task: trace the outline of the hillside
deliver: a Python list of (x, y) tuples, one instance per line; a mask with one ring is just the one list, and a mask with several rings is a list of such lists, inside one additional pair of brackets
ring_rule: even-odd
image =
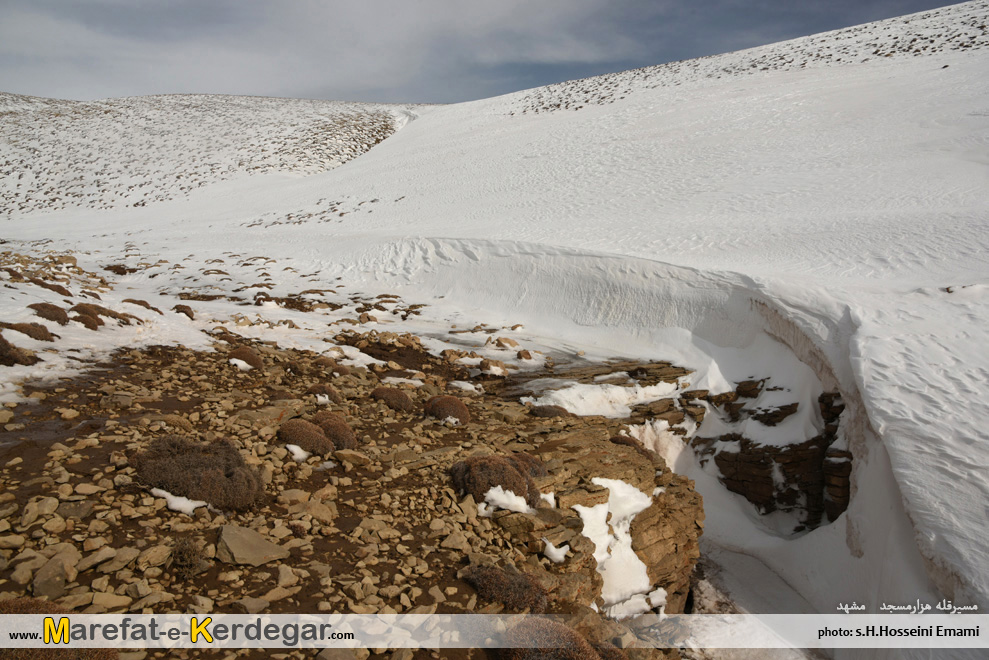
[[(989, 235), (984, 221), (989, 213), (989, 2), (978, 1), (734, 53), (580, 80), (464, 104), (398, 108), (265, 99), (154, 97), (87, 104), (6, 97), (0, 157), (8, 173), (33, 172), (21, 189), (4, 175), (3, 265), (70, 288), (95, 292), (104, 307), (138, 316), (142, 322), (92, 331), (79, 323), (48, 327), (62, 336), (52, 345), (3, 330), (4, 339), (37, 352), (44, 362), (5, 368), (2, 397), (19, 401), (21, 379), (54, 378), (118, 347), (179, 343), (191, 350), (217, 350), (218, 327), (289, 350), (327, 351), (340, 328), (415, 333), (434, 357), (446, 350), (475, 351), (464, 363), (483, 381), (480, 359), (498, 360), (519, 379), (554, 363), (571, 369), (618, 360), (672, 363), (692, 372), (663, 394), (628, 368), (570, 378), (564, 387), (505, 389), (516, 403), (555, 405), (606, 425), (622, 419), (623, 430), (657, 452), (704, 496), (703, 554), (716, 560), (737, 606), (755, 611), (834, 611), (835, 604), (954, 600), (989, 608), (989, 542), (984, 527), (989, 492), (985, 385), (989, 380)], [(37, 322), (29, 303), (65, 304), (66, 296), (8, 272), (3, 282), (14, 292), (0, 307), (0, 321)], [(507, 333), (529, 356), (492, 343)], [(124, 299), (146, 300), (166, 313), (143, 311)], [(196, 319), (168, 312), (177, 303), (192, 306)], [(837, 657), (928, 657), (889, 651), (886, 656), (839, 653)], [(71, 154), (71, 178), (51, 166)], [(374, 364), (348, 350), (343, 364)], [(808, 459), (814, 470), (787, 467)]]

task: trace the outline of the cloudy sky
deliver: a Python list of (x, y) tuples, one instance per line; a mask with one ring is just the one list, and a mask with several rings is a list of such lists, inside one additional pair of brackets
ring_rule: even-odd
[(941, 0), (195, 0), (0, 0), (0, 91), (79, 100), (160, 93), (201, 92), (368, 101), (453, 102), (487, 97), (553, 82), (730, 51), (951, 4)]

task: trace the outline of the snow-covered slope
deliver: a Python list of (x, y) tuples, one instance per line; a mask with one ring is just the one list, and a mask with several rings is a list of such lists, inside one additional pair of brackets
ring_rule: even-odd
[(208, 95), (171, 95), (79, 102), (36, 98), (0, 93), (0, 204), (6, 212), (33, 212), (78, 207), (101, 209), (143, 205), (180, 196), (208, 184), (246, 174), (279, 173), (305, 175), (329, 170), (367, 151), (415, 115), (412, 106)]
[[(53, 239), (49, 247), (88, 248), (101, 263), (167, 260), (190, 268), (127, 276), (126, 285), (166, 294), (210, 281), (206, 261), (222, 252), (270, 257), (295, 269), (291, 277), (269, 272), (271, 295), (286, 295), (306, 283), (341, 281), (371, 291), (398, 291), (414, 302), (429, 302), (436, 318), (524, 322), (532, 337), (565, 351), (586, 350), (589, 356), (630, 355), (676, 360), (701, 369), (699, 387), (767, 375), (796, 389), (801, 377), (768, 355), (767, 344), (791, 352), (814, 370), (820, 386), (839, 389), (848, 408), (842, 433), (855, 457), (851, 506), (839, 520), (794, 540), (768, 533), (688, 455), (658, 436), (650, 440), (699, 482), (708, 510), (707, 539), (727, 550), (757, 557), (819, 611), (832, 612), (839, 602), (908, 602), (945, 597), (989, 608), (989, 538), (985, 530), (989, 494), (986, 384), (989, 380), (989, 75), (989, 3), (981, 1), (736, 53), (558, 85), (470, 103), (416, 110), (421, 116), (372, 150), (334, 170), (304, 177), (232, 178), (144, 208), (72, 209), (42, 214), (36, 206), (14, 211), (2, 231), (10, 239)], [(121, 170), (126, 150), (99, 155), (97, 169)], [(38, 167), (36, 156), (24, 151), (12, 168)]]

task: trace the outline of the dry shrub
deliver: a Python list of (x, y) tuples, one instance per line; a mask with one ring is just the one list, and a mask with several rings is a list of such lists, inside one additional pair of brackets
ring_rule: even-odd
[(47, 282), (39, 278), (33, 277), (28, 280), (34, 284), (55, 292), (64, 297), (72, 297), (72, 293), (65, 287), (61, 285)]
[(248, 466), (234, 446), (225, 440), (218, 440), (208, 444), (196, 442), (177, 435), (169, 435), (153, 440), (147, 450), (137, 455), (134, 461), (139, 481), (149, 487), (162, 489), (172, 494), (206, 502), (220, 509), (237, 511), (249, 509), (257, 503), (264, 492), (260, 477), (252, 467)]
[(36, 340), (41, 341), (53, 342), (55, 338), (49, 330), (44, 325), (37, 323), (4, 323), (0, 322), (0, 327), (22, 333)]
[(82, 314), (78, 314), (70, 319), (80, 323), (91, 330), (96, 331), (105, 323), (97, 317)]
[(336, 404), (340, 404), (343, 402), (343, 398), (335, 388), (330, 385), (324, 384), (317, 384), (311, 386), (306, 392), (310, 394), (326, 396), (332, 402)]
[(33, 365), (41, 360), (26, 350), (17, 347), (7, 341), (0, 334), (0, 365), (4, 366), (25, 365)]
[(69, 320), (68, 313), (60, 307), (51, 303), (41, 302), (28, 305), (28, 308), (34, 310), (36, 315), (46, 320), (52, 321), (64, 326), (68, 324)]
[(262, 358), (251, 348), (247, 346), (241, 346), (229, 352), (227, 356), (227, 360), (236, 359), (244, 362), (255, 369), (264, 369), (264, 364)]
[(465, 425), (471, 422), (470, 414), (465, 404), (459, 398), (448, 395), (439, 395), (431, 398), (425, 403), (424, 410), (426, 415), (442, 419), (446, 419), (451, 417), (457, 419), (461, 425)]
[(377, 387), (371, 393), (371, 397), (376, 400), (384, 402), (390, 408), (397, 411), (410, 412), (414, 409), (414, 404), (411, 398), (403, 391), (397, 388), (381, 387)]
[(539, 477), (548, 475), (547, 470), (541, 459), (530, 454), (524, 453), (516, 453), (507, 457), (515, 466), (518, 471), (523, 475), (527, 474), (532, 477)]
[(118, 321), (124, 325), (130, 325), (131, 320), (140, 321), (138, 317), (125, 313), (119, 313), (102, 306), (90, 303), (78, 303), (69, 310), (83, 316), (89, 316), (97, 318), (102, 317), (112, 318)]
[[(60, 648), (53, 646), (46, 648), (26, 648), (20, 649), (4, 648), (0, 649), (0, 656), (5, 660), (114, 660), (120, 656), (116, 649), (78, 648)], [(69, 610), (58, 606), (50, 601), (27, 597), (0, 600), (0, 615), (13, 614), (71, 614)]]
[(321, 455), (329, 453), (335, 450), (335, 446), (320, 427), (310, 422), (300, 419), (290, 419), (281, 425), (278, 431), (278, 440), (284, 444), (296, 445), (308, 452)]
[(548, 603), (545, 589), (533, 578), (528, 574), (513, 572), (493, 566), (474, 566), (467, 567), (463, 577), (477, 592), (480, 597), (486, 600), (501, 603), (511, 611), (522, 611), (526, 609), (534, 613), (544, 612)]
[(204, 555), (202, 545), (189, 537), (185, 537), (178, 540), (171, 550), (171, 569), (174, 576), (183, 580), (188, 580), (206, 570), (210, 566)]
[(538, 405), (536, 406), (532, 406), (529, 411), (533, 416), (544, 418), (573, 417), (573, 415), (563, 407), (555, 405)]
[(507, 643), (531, 648), (504, 648), (499, 650), (499, 657), (505, 660), (600, 660), (599, 656), (583, 636), (564, 624), (537, 617), (527, 617), (505, 634)]
[(501, 486), (503, 490), (512, 492), (525, 499), (529, 507), (537, 507), (540, 493), (527, 472), (520, 472), (515, 462), (503, 456), (473, 456), (454, 464), (450, 469), (453, 482), (456, 488), (471, 495), (476, 502), (483, 502), (487, 491), (496, 486)]
[(328, 411), (319, 411), (312, 417), (310, 421), (320, 427), (324, 433), (333, 443), (337, 449), (356, 449), (359, 444), (355, 434), (344, 416), (339, 413)]

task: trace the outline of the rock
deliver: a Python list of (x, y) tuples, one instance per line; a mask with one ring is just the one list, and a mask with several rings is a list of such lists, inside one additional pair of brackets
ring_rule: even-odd
[(446, 597), (443, 593), (439, 586), (433, 585), (428, 591), (429, 595), (434, 599), (434, 603), (442, 603), (446, 601)]
[(311, 515), (315, 519), (322, 523), (330, 524), (337, 516), (337, 510), (334, 502), (327, 504), (311, 501), (306, 504), (305, 511)]
[(125, 593), (132, 598), (137, 599), (143, 598), (151, 594), (152, 590), (148, 584), (147, 580), (143, 579), (129, 585), (125, 589)]
[(25, 506), (21, 517), (20, 526), (25, 529), (41, 517), (47, 516), (53, 514), (57, 509), (59, 505), (59, 498), (51, 497), (44, 497), (30, 502)]
[(254, 566), (259, 566), (269, 562), (289, 557), (289, 551), (269, 541), (257, 532), (235, 525), (224, 525), (220, 531), (217, 546), (217, 559), (225, 563), (240, 564), (248, 564)]
[(245, 597), (233, 603), (233, 608), (237, 611), (247, 614), (256, 614), (261, 612), (268, 608), (270, 604), (268, 601), (261, 598), (249, 597)]
[(14, 535), (0, 536), (0, 549), (14, 549), (22, 547), (25, 542), (25, 536), (16, 534)]
[(441, 544), (442, 549), (443, 548), (459, 550), (465, 553), (471, 552), (472, 549), (466, 537), (463, 533), (458, 531), (451, 534), (445, 538)]
[(10, 422), (13, 418), (14, 414), (10, 409), (0, 408), (0, 424), (6, 424)]
[(98, 592), (93, 594), (93, 605), (102, 607), (109, 610), (124, 608), (131, 604), (133, 599), (128, 596), (120, 595), (109, 593)]
[(68, 595), (58, 600), (58, 605), (69, 610), (74, 610), (91, 604), (93, 600), (94, 592), (88, 592), (86, 593)]
[(139, 549), (131, 547), (125, 547), (119, 549), (111, 560), (99, 566), (99, 571), (105, 574), (114, 573), (124, 568), (137, 558), (141, 554)]
[(169, 546), (163, 545), (157, 545), (143, 551), (139, 556), (137, 562), (138, 569), (143, 571), (151, 567), (160, 566), (164, 564), (171, 555), (172, 550)]
[(74, 490), (77, 494), (84, 495), (91, 495), (100, 492), (104, 490), (103, 488), (94, 484), (81, 483), (76, 486)]
[(339, 461), (361, 466), (370, 464), (372, 460), (371, 458), (364, 454), (355, 450), (342, 449), (334, 452), (333, 456)]
[(286, 598), (293, 596), (301, 590), (301, 587), (296, 587), (288, 588), (277, 586), (263, 595), (262, 599), (270, 602), (274, 602)]
[(84, 558), (77, 564), (76, 569), (80, 572), (85, 571), (94, 566), (101, 564), (115, 557), (117, 552), (113, 547), (104, 546), (95, 552)]
[(83, 520), (92, 514), (95, 505), (92, 501), (86, 500), (71, 502), (63, 502), (59, 504), (56, 513), (66, 519), (70, 518), (79, 520)]
[(278, 568), (279, 573), (278, 582), (278, 587), (290, 587), (298, 583), (299, 578), (290, 567), (284, 564), (280, 564)]
[(325, 648), (316, 655), (316, 660), (359, 660), (358, 657), (353, 650), (342, 648)]
[(37, 597), (45, 597), (51, 600), (55, 600), (63, 596), (68, 578), (66, 566), (62, 558), (56, 556), (50, 559), (35, 575), (32, 584), (32, 592)]

